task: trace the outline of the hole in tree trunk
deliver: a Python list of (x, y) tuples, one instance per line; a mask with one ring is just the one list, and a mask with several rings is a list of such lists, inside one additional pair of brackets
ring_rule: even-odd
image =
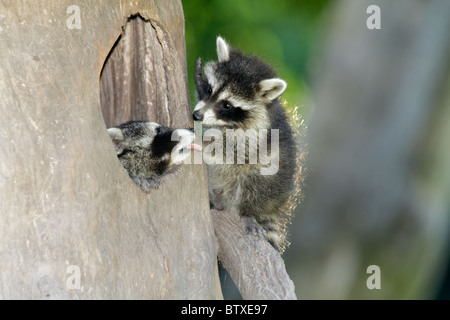
[[(103, 67), (100, 77), (100, 100), (103, 117), (108, 128), (132, 120), (145, 120), (157, 122), (166, 125), (171, 125), (168, 107), (169, 103), (167, 94), (168, 90), (166, 70), (167, 55), (160, 39), (166, 35), (152, 25), (152, 21), (144, 20), (139, 14), (130, 18), (125, 25), (121, 34), (108, 55)], [(168, 39), (162, 39), (168, 43)]]

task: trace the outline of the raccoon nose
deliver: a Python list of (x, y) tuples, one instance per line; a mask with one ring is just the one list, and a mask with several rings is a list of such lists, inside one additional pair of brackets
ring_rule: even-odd
[(194, 121), (202, 121), (203, 119), (203, 115), (201, 115), (198, 111), (194, 111), (193, 113), (193, 117)]
[(189, 128), (188, 130), (194, 133), (194, 131), (195, 133), (194, 128)]

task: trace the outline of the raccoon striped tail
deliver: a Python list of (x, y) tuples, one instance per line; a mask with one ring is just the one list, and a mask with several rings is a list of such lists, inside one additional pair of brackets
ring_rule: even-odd
[(265, 216), (260, 218), (257, 217), (256, 220), (259, 225), (259, 226), (263, 228), (266, 234), (267, 241), (278, 251), (281, 253), (283, 248), (282, 247), (282, 239), (281, 234), (278, 223), (274, 217), (270, 217)]

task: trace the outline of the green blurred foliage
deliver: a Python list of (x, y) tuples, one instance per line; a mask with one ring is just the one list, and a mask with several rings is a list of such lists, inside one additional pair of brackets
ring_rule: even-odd
[(287, 107), (306, 106), (310, 100), (308, 71), (317, 64), (317, 56), (314, 49), (320, 29), (321, 17), (324, 10), (330, 2), (329, 0), (276, 0), (182, 0), (185, 18), (186, 43), (189, 85), (192, 104), (195, 105), (194, 72), (196, 59), (201, 56), (204, 62), (217, 59), (215, 48), (215, 39), (219, 35), (225, 38), (232, 46), (240, 48), (243, 52), (257, 55), (274, 66), (280, 76), (289, 84), (282, 98), (288, 101)]

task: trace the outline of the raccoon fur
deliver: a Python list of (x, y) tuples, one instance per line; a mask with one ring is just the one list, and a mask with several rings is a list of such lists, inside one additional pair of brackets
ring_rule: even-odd
[[(267, 144), (272, 156), (277, 156), (279, 163), (278, 172), (267, 176), (260, 173), (265, 164), (249, 162), (249, 141), (251, 134), (246, 135), (245, 164), (232, 163), (208, 164), (210, 200), (216, 209), (239, 213), (244, 229), (248, 232), (265, 237), (277, 250), (282, 249), (282, 236), (280, 228), (280, 209), (288, 199), (293, 188), (296, 163), (296, 144), (284, 110), (279, 101), (280, 96), (286, 88), (286, 82), (278, 78), (274, 70), (259, 58), (249, 55), (245, 55), (240, 51), (229, 46), (222, 38), (217, 37), (217, 49), (218, 61), (206, 63), (203, 73), (201, 58), (196, 62), (195, 82), (198, 102), (193, 112), (193, 120), (201, 122), (203, 127), (219, 129), (225, 136), (227, 129), (235, 129), (237, 137), (252, 128), (255, 136), (263, 129), (267, 130)], [(278, 150), (271, 149), (271, 129), (278, 129)]]
[(190, 149), (196, 149), (200, 151), (201, 147), (193, 143), (195, 135), (192, 129), (172, 129), (158, 124), (154, 122), (140, 121), (131, 121), (115, 127), (107, 129), (110, 137), (115, 147), (116, 153), (121, 163), (126, 170), (133, 181), (142, 188), (142, 190), (148, 193), (153, 188), (158, 188), (163, 181), (175, 175), (180, 169), (182, 161), (190, 155)]

